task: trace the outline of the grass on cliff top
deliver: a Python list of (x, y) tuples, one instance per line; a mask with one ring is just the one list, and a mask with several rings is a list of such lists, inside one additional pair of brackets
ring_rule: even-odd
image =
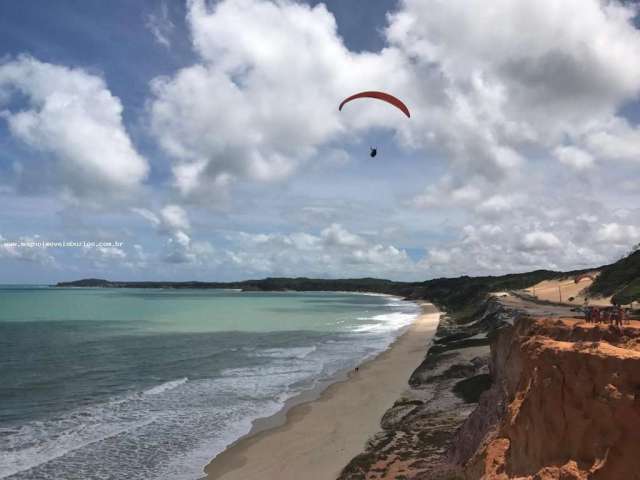
[(634, 280), (614, 295), (613, 300), (617, 303), (621, 305), (628, 305), (635, 301), (640, 301), (640, 278), (637, 278)]
[(414, 287), (413, 298), (421, 298), (428, 299), (446, 310), (453, 315), (455, 323), (462, 324), (473, 318), (489, 293), (506, 290), (517, 290), (526, 288), (545, 280), (557, 279), (572, 276), (592, 270), (593, 269), (567, 272), (560, 272), (548, 270), (538, 270), (530, 272), (498, 276), (443, 278), (431, 280), (418, 284)]

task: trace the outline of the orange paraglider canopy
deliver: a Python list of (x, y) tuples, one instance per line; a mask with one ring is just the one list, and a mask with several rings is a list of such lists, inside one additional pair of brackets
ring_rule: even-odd
[(400, 100), (392, 95), (384, 92), (376, 91), (365, 91), (363, 92), (357, 93), (347, 98), (340, 103), (339, 110), (342, 110), (343, 106), (347, 103), (353, 100), (360, 98), (372, 98), (381, 100), (391, 104), (402, 111), (406, 116), (410, 118), (411, 116), (410, 112), (407, 106)]
[(589, 279), (593, 281), (595, 280), (595, 276), (590, 274), (584, 274), (577, 276), (574, 280), (576, 284), (585, 279)]

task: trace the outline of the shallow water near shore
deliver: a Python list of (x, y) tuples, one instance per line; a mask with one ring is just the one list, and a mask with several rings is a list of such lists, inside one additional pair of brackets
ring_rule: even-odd
[(0, 455), (0, 478), (21, 479), (85, 478), (200, 479), (203, 466), (227, 445), (248, 432), (255, 419), (277, 413), (288, 399), (384, 350), (419, 313), (418, 305), (391, 297), (340, 293), (244, 293), (235, 291), (14, 288), (0, 287)]

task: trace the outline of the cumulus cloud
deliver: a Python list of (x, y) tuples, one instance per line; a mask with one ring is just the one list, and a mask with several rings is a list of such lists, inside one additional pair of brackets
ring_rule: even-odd
[(127, 265), (129, 264), (127, 252), (123, 249), (118, 247), (83, 247), (80, 253), (80, 257), (84, 260), (88, 262), (91, 267), (95, 269), (104, 269), (113, 268), (114, 266)]
[[(394, 129), (405, 146), (442, 149), (463, 182), (478, 176), (493, 180), (508, 177), (526, 165), (523, 149), (536, 145), (577, 169), (589, 168), (591, 153), (562, 149), (561, 141), (568, 136), (576, 142), (576, 150), (588, 142), (611, 154), (633, 141), (635, 129), (598, 136), (603, 128), (615, 121), (618, 107), (639, 93), (640, 69), (635, 60), (640, 52), (640, 33), (632, 26), (633, 8), (612, 2), (570, 0), (559, 5), (553, 0), (535, 2), (499, 0), (488, 10), (481, 0), (441, 2), (403, 1), (396, 12), (390, 15), (386, 33), (388, 47), (377, 53), (357, 54), (348, 50), (337, 33), (334, 18), (323, 5), (312, 7), (287, 1), (227, 0), (208, 5), (204, 0), (190, 0), (188, 19), (194, 47), (202, 62), (153, 82), (154, 97), (150, 108), (151, 128), (165, 150), (175, 159), (174, 171), (176, 186), (183, 194), (213, 196), (227, 190), (238, 178), (267, 181), (288, 177), (323, 145), (345, 133), (380, 126)], [(374, 102), (337, 114), (336, 101), (351, 92), (372, 85), (394, 91), (408, 102), (414, 112), (412, 121), (402, 122)]]
[[(495, 126), (514, 127), (522, 133), (528, 129), (517, 128), (521, 122), (538, 130), (561, 127), (568, 128), (567, 121), (590, 122), (581, 115), (600, 111), (608, 113), (621, 102), (637, 94), (640, 80), (640, 67), (634, 60), (640, 51), (640, 35), (631, 22), (636, 10), (617, 2), (602, 2), (595, 0), (570, 0), (560, 3), (550, 0), (531, 2), (523, 0), (496, 0), (489, 9), (481, 0), (452, 0), (447, 2), (404, 0), (398, 12), (392, 15), (387, 34), (390, 41), (421, 63), (433, 62), (460, 89), (466, 82), (469, 93), (481, 95), (489, 121), (495, 120)], [(487, 109), (492, 105), (500, 110)]]
[(561, 146), (554, 149), (554, 154), (560, 162), (578, 171), (586, 170), (592, 168), (595, 162), (592, 155), (578, 148), (571, 146)]
[(146, 220), (153, 226), (164, 232), (183, 231), (187, 231), (190, 229), (190, 225), (187, 213), (181, 206), (173, 204), (169, 204), (160, 209), (161, 210), (157, 214), (148, 209), (135, 207), (131, 209), (132, 212), (137, 214)]
[(289, 234), (251, 234), (243, 232), (229, 235), (235, 246), (225, 252), (225, 261), (228, 267), (240, 269), (258, 275), (274, 274), (289, 275), (309, 275), (339, 277), (365, 275), (400, 277), (412, 272), (415, 266), (405, 251), (394, 246), (381, 244), (349, 231), (339, 224), (332, 224), (316, 235), (303, 232), (297, 232)]
[[(636, 191), (627, 178), (634, 173), (627, 166), (637, 165), (640, 130), (620, 114), (621, 106), (637, 100), (640, 89), (640, 66), (634, 60), (640, 54), (640, 33), (632, 22), (639, 10), (631, 3), (572, 0), (560, 3), (549, 0), (535, 2), (506, 0), (493, 1), (490, 9), (481, 1), (424, 2), (416, 0), (404, 0), (390, 17), (386, 35), (392, 47), (411, 57), (427, 76), (437, 74), (443, 78), (445, 110), (436, 109), (441, 126), (428, 114), (414, 122), (423, 132), (410, 132), (416, 144), (442, 146), (450, 164), (449, 172), (413, 198), (409, 205), (419, 209), (446, 209), (459, 227), (451, 227), (451, 236), (460, 227), (459, 238), (428, 247), (422, 266), (430, 273), (498, 273), (536, 268), (572, 268), (606, 263), (625, 253), (637, 237), (637, 217), (615, 222), (615, 208), (637, 203)], [(498, 147), (511, 154), (512, 160), (500, 162), (496, 154)]]
[(161, 224), (169, 231), (178, 230), (189, 231), (190, 226), (186, 211), (181, 207), (177, 205), (166, 205), (160, 212)]
[(627, 253), (632, 246), (640, 241), (640, 228), (634, 215), (628, 215), (612, 223), (611, 218), (617, 218), (614, 212), (597, 204), (585, 205), (584, 213), (577, 214), (572, 208), (554, 207), (555, 199), (549, 198), (534, 206), (524, 203), (514, 208), (510, 214), (489, 219), (477, 217), (463, 227), (457, 238), (428, 247), (424, 259), (419, 262), (419, 269), (424, 275), (433, 276), (459, 274), (498, 274), (543, 268), (559, 270), (569, 270), (603, 265), (616, 260)]
[[(170, 160), (174, 186), (180, 195), (163, 208), (133, 210), (150, 224), (162, 242), (161, 262), (188, 265), (226, 265), (241, 273), (323, 274), (341, 276), (360, 274), (425, 277), (463, 273), (499, 273), (537, 268), (572, 268), (608, 262), (638, 240), (637, 212), (618, 215), (615, 209), (637, 204), (638, 185), (634, 180), (640, 146), (640, 129), (622, 115), (624, 105), (637, 100), (640, 86), (640, 33), (632, 23), (637, 11), (632, 2), (589, 0), (494, 0), (490, 7), (482, 0), (401, 0), (387, 19), (385, 48), (377, 52), (352, 53), (345, 45), (328, 8), (286, 0), (189, 0), (187, 21), (197, 62), (151, 82), (147, 126)], [(58, 171), (71, 172), (57, 183), (78, 196), (90, 191), (131, 191), (145, 179), (146, 163), (135, 151), (122, 125), (120, 104), (97, 75), (22, 58), (0, 65), (0, 104), (11, 106), (16, 90), (26, 97), (28, 109), (3, 112), (15, 138), (56, 158)], [(260, 222), (253, 211), (244, 227), (236, 216), (232, 228), (253, 233), (234, 233), (215, 247), (202, 239), (201, 222), (191, 222), (185, 207), (195, 201), (213, 207), (237, 194), (274, 193), (292, 194), (281, 184), (320, 157), (328, 158), (334, 168), (353, 168), (348, 159), (349, 144), (373, 129), (385, 129), (416, 164), (422, 156), (446, 174), (430, 177), (428, 185), (403, 192), (402, 205), (389, 204), (384, 195), (358, 210), (333, 193), (332, 185), (316, 185), (323, 195), (309, 195), (308, 202), (291, 201), (276, 222), (259, 194), (244, 203), (260, 207)], [(357, 102), (338, 113), (337, 102), (355, 91), (374, 88), (391, 91), (407, 102), (413, 112), (410, 120), (380, 102)], [(165, 6), (146, 24), (161, 45), (170, 45), (171, 27), (161, 29)], [(69, 140), (64, 124), (48, 111), (66, 113), (72, 125), (90, 125), (90, 135)], [(402, 246), (406, 239), (414, 249), (419, 235), (425, 235), (426, 254), (419, 264), (411, 260)], [(383, 212), (398, 223), (398, 233), (375, 242)], [(84, 140), (99, 144), (110, 162), (87, 157)], [(256, 223), (274, 225), (272, 233), (255, 233)], [(25, 167), (16, 163), (15, 175), (24, 175)], [(101, 108), (85, 112), (97, 100)], [(437, 221), (443, 231), (430, 230)]]
[(587, 148), (599, 157), (608, 160), (616, 160), (637, 165), (640, 161), (638, 154), (640, 147), (640, 131), (637, 127), (631, 126), (627, 120), (622, 118), (612, 118), (608, 123), (600, 128), (596, 128), (584, 135), (584, 143)]
[(215, 251), (210, 242), (199, 241), (193, 242), (189, 232), (191, 227), (187, 212), (183, 207), (175, 204), (169, 204), (160, 209), (158, 213), (144, 208), (132, 208), (131, 211), (148, 221), (165, 240), (164, 249), (160, 256), (163, 262), (174, 264), (195, 264), (210, 261)]
[(617, 223), (608, 223), (601, 225), (597, 232), (597, 240), (603, 243), (621, 245), (635, 245), (640, 239), (640, 227), (633, 225), (626, 225)]
[[(479, 175), (499, 181), (531, 168), (531, 152), (557, 160), (578, 171), (587, 171), (601, 160), (624, 160), (637, 157), (633, 153), (640, 135), (636, 128), (617, 115), (620, 106), (635, 99), (640, 91), (640, 65), (634, 60), (640, 53), (640, 34), (631, 21), (637, 10), (630, 4), (592, 0), (553, 1), (497, 0), (488, 9), (482, 0), (437, 2), (404, 0), (396, 13), (390, 15), (387, 37), (392, 46), (410, 57), (427, 77), (437, 75), (445, 79), (439, 95), (446, 100), (444, 109), (436, 108), (434, 116), (427, 113), (411, 125), (419, 125), (420, 132), (411, 133), (420, 142), (444, 146), (458, 184), (472, 182)], [(416, 204), (428, 207), (445, 203), (461, 190), (459, 184), (424, 203), (424, 196), (416, 198)], [(494, 189), (493, 185), (485, 184), (481, 191), (486, 194)], [(564, 146), (568, 138), (574, 146)]]
[(24, 109), (5, 109), (1, 113), (15, 139), (42, 154), (44, 165), (36, 167), (41, 175), (49, 170), (45, 162), (50, 156), (56, 160), (53, 176), (50, 182), (73, 196), (85, 199), (129, 193), (135, 190), (146, 177), (149, 169), (147, 162), (135, 149), (122, 123), (122, 105), (119, 99), (111, 94), (103, 79), (78, 68), (71, 68), (42, 62), (26, 55), (0, 63), (0, 107), (13, 98), (27, 100)]
[(524, 234), (521, 245), (525, 250), (534, 251), (545, 251), (562, 246), (561, 245), (561, 241), (553, 233), (544, 231), (534, 231)]
[(303, 163), (317, 153), (319, 148), (345, 131), (345, 122), (349, 122), (353, 129), (390, 124), (388, 111), (376, 106), (365, 106), (342, 117), (337, 110), (338, 100), (358, 89), (375, 84), (381, 88), (390, 87), (403, 78), (401, 63), (405, 60), (394, 51), (377, 55), (361, 55), (350, 52), (337, 34), (335, 20), (322, 3), (314, 7), (289, 1), (231, 0), (208, 5), (202, 0), (191, 0), (189, 4), (188, 22), (192, 32), (194, 48), (200, 58), (200, 63), (181, 70), (171, 77), (156, 78), (152, 84), (154, 98), (150, 107), (150, 126), (161, 145), (175, 160), (173, 171), (177, 188), (186, 196), (212, 198), (225, 193), (234, 182), (243, 179), (270, 182), (288, 177)]
[(321, 236), (325, 243), (328, 245), (340, 247), (362, 247), (366, 245), (366, 241), (361, 237), (349, 232), (339, 224), (333, 224), (321, 232)]

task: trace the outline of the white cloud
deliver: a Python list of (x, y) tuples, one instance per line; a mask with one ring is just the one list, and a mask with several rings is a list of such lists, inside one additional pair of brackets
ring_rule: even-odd
[(159, 226), (161, 222), (160, 218), (154, 213), (148, 209), (135, 207), (130, 209), (131, 211), (141, 216), (155, 227)]
[(343, 277), (351, 275), (369, 275), (397, 277), (412, 272), (415, 266), (404, 250), (390, 245), (384, 245), (369, 241), (363, 237), (347, 230), (339, 224), (333, 224), (321, 231), (319, 235), (300, 232), (288, 234), (259, 234), (239, 233), (229, 236), (235, 246), (226, 252), (226, 260), (234, 267), (257, 275), (270, 274), (295, 275), (302, 274), (320, 276)]
[(553, 249), (561, 246), (561, 243), (557, 236), (550, 232), (542, 231), (536, 231), (525, 234), (522, 240), (522, 246), (525, 250), (536, 251), (541, 251)]
[(90, 260), (94, 267), (99, 268), (106, 268), (114, 265), (124, 264), (127, 259), (127, 253), (122, 248), (114, 247), (83, 247), (82, 252), (82, 256), (87, 259)]
[(366, 241), (361, 237), (351, 233), (338, 224), (333, 224), (321, 232), (321, 236), (325, 243), (330, 246), (347, 247), (352, 247), (356, 248), (366, 246)]
[[(635, 60), (640, 52), (640, 35), (630, 22), (635, 10), (612, 1), (606, 4), (596, 0), (568, 0), (560, 5), (554, 0), (495, 0), (490, 10), (482, 0), (444, 2), (404, 0), (388, 18), (387, 47), (376, 53), (350, 53), (337, 33), (335, 20), (322, 4), (314, 7), (289, 1), (227, 0), (209, 4), (202, 0), (188, 2), (188, 22), (200, 62), (171, 76), (154, 79), (150, 115), (152, 132), (174, 160), (173, 170), (176, 186), (184, 196), (221, 200), (228, 197), (229, 189), (240, 180), (271, 182), (289, 177), (323, 146), (374, 127), (391, 128), (405, 147), (441, 151), (450, 164), (450, 172), (441, 185), (434, 184), (413, 203), (427, 208), (452, 203), (458, 206), (474, 204), (501, 183), (511, 181), (529, 167), (527, 153), (533, 148), (578, 170), (590, 169), (599, 158), (594, 146), (612, 151), (611, 142), (597, 136), (618, 120), (615, 114), (621, 104), (634, 98), (640, 90), (640, 66)], [(336, 105), (345, 95), (371, 86), (392, 91), (408, 102), (413, 113), (410, 121), (393, 115), (387, 105), (363, 101), (337, 114)], [(634, 126), (626, 137), (618, 127), (616, 148), (636, 134)], [(486, 204), (486, 211), (505, 206)], [(576, 147), (563, 146), (568, 137)]]
[(181, 70), (171, 77), (156, 78), (152, 84), (154, 98), (150, 107), (151, 129), (161, 145), (175, 160), (173, 169), (177, 188), (185, 196), (210, 198), (222, 195), (238, 180), (269, 182), (289, 177), (303, 163), (317, 153), (319, 147), (349, 131), (351, 135), (359, 129), (374, 125), (389, 126), (403, 118), (402, 114), (389, 116), (390, 106), (362, 103), (341, 115), (337, 110), (339, 100), (356, 91), (374, 84), (389, 88), (403, 79), (403, 57), (391, 50), (377, 55), (354, 54), (346, 49), (336, 31), (335, 19), (322, 4), (314, 7), (288, 1), (230, 0), (208, 5), (202, 0), (191, 0), (189, 4), (188, 21), (192, 32), (194, 48), (202, 60), (198, 64)]
[[(429, 277), (444, 275), (449, 276), (457, 274), (497, 274), (528, 271), (540, 268), (567, 270), (599, 266), (616, 260), (628, 252), (631, 246), (639, 242), (640, 234), (640, 224), (634, 223), (635, 215), (627, 215), (624, 221), (612, 222), (616, 215), (611, 211), (595, 203), (579, 203), (567, 198), (568, 208), (554, 208), (557, 199), (549, 197), (532, 206), (522, 203), (512, 209), (508, 215), (490, 217), (490, 223), (482, 217), (472, 216), (472, 222), (462, 227), (458, 238), (438, 242), (427, 249), (427, 253), (418, 266), (422, 274)], [(569, 206), (575, 202), (576, 208)]]
[(621, 225), (623, 224), (613, 223), (608, 223), (601, 225), (597, 232), (597, 240), (601, 242), (612, 244), (634, 245), (640, 241), (640, 227), (632, 225)]
[(166, 205), (160, 212), (161, 221), (164, 227), (169, 230), (180, 230), (189, 231), (190, 226), (186, 211), (178, 205)]
[(54, 257), (49, 253), (47, 249), (36, 244), (42, 241), (39, 235), (24, 235), (17, 238), (9, 239), (0, 235), (0, 259), (9, 259), (29, 262), (56, 268), (57, 264)]
[(131, 211), (147, 220), (156, 230), (161, 237), (166, 239), (164, 244), (163, 251), (160, 255), (162, 261), (173, 264), (199, 264), (211, 262), (215, 253), (215, 248), (207, 241), (193, 241), (189, 233), (191, 227), (187, 212), (183, 207), (175, 204), (169, 204), (160, 209), (157, 214), (145, 208), (132, 208)]
[(159, 10), (148, 14), (145, 18), (145, 25), (152, 34), (158, 43), (167, 48), (171, 47), (171, 36), (175, 28), (175, 26), (170, 17), (167, 2), (161, 1)]
[[(129, 193), (138, 188), (150, 169), (145, 159), (137, 153), (122, 123), (122, 106), (120, 100), (112, 95), (102, 78), (78, 68), (72, 68), (41, 62), (31, 57), (24, 56), (0, 63), (0, 102), (9, 100), (18, 92), (26, 98), (27, 108), (17, 111), (3, 110), (2, 115), (6, 121), (13, 136), (33, 149), (56, 158), (55, 176), (49, 181), (76, 197), (94, 200), (101, 195), (115, 196)], [(40, 170), (40, 175), (48, 171), (46, 164)]]
[(606, 125), (585, 134), (584, 143), (593, 153), (599, 157), (609, 160), (616, 160), (633, 163), (637, 165), (640, 161), (640, 157), (638, 153), (640, 150), (640, 131), (638, 128), (631, 126), (627, 120), (619, 118), (612, 118)]
[(181, 206), (173, 204), (169, 204), (160, 209), (161, 210), (157, 214), (145, 208), (132, 208), (131, 211), (141, 216), (160, 231), (164, 233), (170, 233), (176, 231), (188, 231), (190, 228), (190, 224), (187, 213)]
[[(133, 210), (150, 224), (163, 243), (155, 260), (185, 264), (185, 268), (227, 265), (241, 276), (260, 273), (350, 275), (360, 274), (425, 277), (461, 273), (499, 273), (537, 268), (573, 268), (608, 262), (638, 240), (637, 212), (618, 215), (615, 209), (637, 206), (639, 187), (634, 181), (640, 148), (640, 129), (622, 116), (621, 107), (637, 100), (640, 89), (640, 34), (630, 21), (637, 8), (611, 0), (494, 0), (489, 8), (484, 0), (400, 0), (396, 12), (388, 16), (387, 47), (376, 53), (348, 51), (337, 31), (335, 19), (322, 3), (315, 7), (287, 0), (188, 0), (188, 23), (197, 63), (151, 83), (148, 114), (149, 129), (170, 159), (174, 185), (181, 196), (162, 208)], [(13, 100), (14, 89), (26, 93), (29, 114), (21, 121), (21, 111), (4, 112), (15, 137), (58, 158), (59, 171), (73, 171), (58, 184), (78, 195), (95, 190), (132, 190), (144, 180), (146, 162), (135, 152), (122, 125), (119, 100), (111, 95), (99, 76), (25, 59), (1, 64), (0, 101)], [(350, 147), (373, 129), (391, 131), (405, 156), (418, 165), (423, 154), (429, 176), (416, 169), (430, 183), (419, 189), (414, 178), (379, 194), (364, 192), (370, 203), (356, 200), (368, 177), (380, 182), (375, 166), (348, 193), (316, 173), (318, 155), (346, 174), (345, 185), (358, 174), (357, 160), (348, 162)], [(59, 92), (72, 91), (82, 106), (98, 97), (105, 108), (88, 114), (90, 122), (114, 126), (129, 147), (126, 164), (88, 160), (62, 141), (64, 129), (44, 114)], [(381, 102), (357, 101), (338, 113), (339, 100), (356, 91), (373, 88), (392, 91), (412, 108), (411, 120)], [(244, 196), (220, 218), (194, 221), (182, 205), (216, 206), (237, 195)], [(27, 76), (8, 73), (33, 61), (38, 72), (54, 71), (56, 82), (20, 82)], [(424, 260), (416, 264), (399, 245), (428, 246)], [(230, 228), (254, 233), (232, 233), (220, 244), (197, 240)], [(38, 130), (28, 123), (32, 111), (44, 127)], [(16, 161), (15, 175), (26, 175), (29, 169)], [(300, 183), (283, 183), (304, 169)], [(167, 46), (171, 38), (161, 35), (157, 41)], [(97, 182), (86, 187), (90, 171)], [(390, 222), (398, 231), (384, 233)]]
[[(640, 35), (630, 22), (636, 11), (615, 2), (602, 2), (595, 0), (567, 0), (560, 3), (553, 0), (494, 0), (489, 9), (482, 0), (451, 0), (446, 2), (413, 0), (404, 0), (397, 14), (392, 15), (387, 34), (391, 42), (421, 62), (434, 62), (452, 81), (472, 83), (474, 79), (481, 79), (481, 84), (469, 87), (478, 92), (481, 86), (502, 100), (509, 100), (500, 106), (519, 116), (525, 114), (546, 123), (572, 118), (585, 121), (577, 114), (602, 109), (608, 112), (611, 106), (637, 93), (640, 79), (640, 66), (635, 61), (639, 52)], [(519, 109), (525, 105), (534, 109), (528, 113)], [(555, 115), (549, 119), (543, 115), (552, 110)]]
[(578, 171), (587, 170), (593, 167), (595, 162), (592, 155), (578, 148), (571, 146), (561, 146), (554, 149), (554, 154), (560, 162)]
[[(640, 34), (630, 21), (637, 11), (629, 4), (623, 6), (616, 1), (580, 0), (557, 1), (493, 0), (489, 9), (482, 0), (421, 1), (404, 0), (396, 13), (390, 15), (387, 36), (392, 46), (414, 60), (422, 84), (437, 75), (443, 79), (441, 88), (425, 93), (426, 87), (412, 101), (420, 105), (420, 118), (411, 122), (414, 142), (444, 146), (453, 168), (454, 184), (467, 183), (482, 175), (498, 183), (532, 167), (526, 154), (536, 148), (536, 155), (555, 156), (562, 162), (578, 170), (586, 170), (603, 156), (609, 158), (631, 158), (640, 133), (615, 115), (621, 105), (636, 98), (640, 89), (640, 65), (636, 60), (640, 55)], [(446, 205), (448, 196), (430, 197), (424, 206)], [(574, 150), (562, 145), (567, 138), (576, 143)], [(495, 186), (485, 183), (482, 193), (488, 194)]]

